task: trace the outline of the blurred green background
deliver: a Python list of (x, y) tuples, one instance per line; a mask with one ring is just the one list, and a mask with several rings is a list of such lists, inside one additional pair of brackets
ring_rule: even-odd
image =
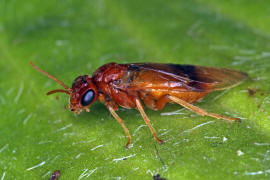
[[(142, 179), (151, 180), (153, 175), (159, 174), (168, 179), (269, 179), (270, 173), (270, 52), (270, 2), (266, 0), (253, 1), (249, 0), (232, 1), (194, 0), (185, 1), (143, 0), (86, 0), (82, 1), (68, 0), (46, 1), (30, 0), (26, 1), (12, 0), (0, 0), (0, 175), (0, 179), (48, 179), (55, 170), (61, 170), (60, 179)], [(230, 123), (208, 117), (201, 117), (176, 105), (167, 105), (163, 111), (145, 110), (161, 138), (166, 141), (161, 146), (155, 142), (148, 128), (136, 110), (119, 109), (118, 115), (123, 118), (133, 137), (133, 148), (125, 150), (126, 137), (121, 127), (102, 104), (96, 102), (92, 107), (90, 113), (75, 115), (64, 108), (68, 103), (68, 96), (60, 93), (57, 101), (56, 95), (46, 96), (46, 91), (61, 87), (29, 66), (30, 59), (48, 72), (70, 85), (78, 75), (90, 74), (103, 64), (114, 61), (120, 63), (143, 62), (154, 62), (188, 64), (231, 68), (247, 72), (252, 79), (233, 89), (221, 92), (214, 92), (197, 105), (209, 111), (244, 119), (242, 123)], [(255, 94), (249, 92), (250, 87)]]

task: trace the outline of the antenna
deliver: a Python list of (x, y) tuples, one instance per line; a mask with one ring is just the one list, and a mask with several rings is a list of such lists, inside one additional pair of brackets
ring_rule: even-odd
[(54, 90), (47, 92), (47, 95), (50, 95), (56, 93), (65, 93), (69, 95), (71, 95), (71, 93), (69, 91), (60, 89), (55, 89), (57, 90)]
[(58, 92), (62, 92), (66, 93), (70, 95), (70, 92), (68, 92), (73, 90), (70, 88), (61, 81), (55, 77), (49, 74), (41, 69), (37, 66), (31, 61), (30, 60), (30, 64), (36, 69), (43, 74), (51, 79), (52, 79), (62, 86), (69, 91), (61, 90), (54, 90), (47, 93), (47, 95), (48, 95)]

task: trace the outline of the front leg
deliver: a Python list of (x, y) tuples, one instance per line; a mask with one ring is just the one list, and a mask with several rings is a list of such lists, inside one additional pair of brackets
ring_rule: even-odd
[(131, 141), (131, 136), (129, 132), (129, 131), (125, 125), (123, 120), (118, 116), (114, 109), (111, 105), (107, 105), (107, 107), (110, 112), (113, 116), (118, 122), (122, 127), (124, 130), (128, 138), (128, 143), (127, 141), (126, 148), (128, 149), (130, 147)]

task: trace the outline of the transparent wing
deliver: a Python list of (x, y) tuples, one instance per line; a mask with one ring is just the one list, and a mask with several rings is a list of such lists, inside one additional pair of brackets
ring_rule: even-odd
[(232, 87), (237, 85), (243, 81), (248, 78), (247, 74), (239, 71), (222, 68), (217, 68), (207, 67), (188, 65), (166, 64), (150, 63), (136, 63), (134, 64), (129, 64), (128, 71), (133, 72), (135, 74), (132, 81), (129, 85), (129, 88), (138, 90), (143, 89), (162, 90), (162, 89), (186, 92), (191, 91), (199, 92), (206, 91), (220, 90)]

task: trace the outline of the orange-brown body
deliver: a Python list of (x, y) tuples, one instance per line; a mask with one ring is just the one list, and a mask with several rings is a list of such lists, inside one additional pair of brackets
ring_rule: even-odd
[(87, 75), (80, 76), (74, 80), (71, 88), (58, 79), (42, 70), (31, 62), (32, 66), (45, 75), (54, 80), (67, 90), (59, 89), (53, 90), (47, 93), (49, 95), (58, 92), (65, 93), (70, 96), (70, 110), (76, 113), (80, 113), (83, 109), (89, 112), (90, 107), (97, 99), (104, 103), (110, 112), (123, 128), (128, 138), (128, 142), (126, 147), (129, 147), (131, 140), (131, 136), (123, 121), (115, 111), (121, 106), (128, 109), (133, 108), (138, 109), (144, 120), (150, 129), (156, 141), (162, 144), (163, 140), (159, 139), (154, 128), (152, 126), (150, 120), (145, 113), (141, 100), (145, 105), (154, 110), (160, 110), (168, 103), (176, 103), (202, 116), (209, 116), (219, 119), (223, 119), (231, 121), (240, 121), (240, 118), (233, 118), (213, 113), (208, 112), (191, 104), (201, 99), (209, 93), (215, 90), (223, 90), (237, 85), (247, 79), (247, 75), (239, 71), (221, 68), (216, 68), (188, 65), (167, 64), (149, 63), (120, 64), (114, 63), (105, 64), (96, 70), (91, 77)]
[[(165, 106), (167, 102), (173, 102), (167, 98), (167, 95), (175, 96), (189, 103), (194, 103), (201, 99), (213, 90), (223, 89), (224, 87), (234, 85), (235, 78), (239, 79), (239, 76), (245, 76), (245, 74), (234, 70), (212, 68), (188, 65), (160, 64), (122, 64), (110, 63), (102, 66), (93, 73), (92, 80), (98, 89), (99, 93), (99, 100), (105, 104), (109, 103), (113, 105), (114, 109), (117, 110), (117, 105), (127, 108), (132, 108), (136, 107), (135, 99), (139, 98), (144, 101), (145, 105), (154, 110), (160, 110)], [(229, 75), (231, 76), (224, 77), (224, 76)], [(229, 82), (227, 78), (231, 79)]]

